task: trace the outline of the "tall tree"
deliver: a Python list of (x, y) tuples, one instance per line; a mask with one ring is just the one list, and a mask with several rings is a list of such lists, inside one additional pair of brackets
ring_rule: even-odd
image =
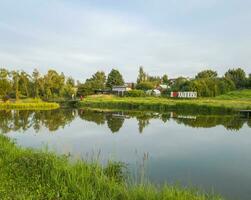
[(124, 83), (123, 77), (122, 76), (118, 70), (112, 69), (108, 76), (107, 80), (106, 85), (108, 88), (112, 88), (114, 86), (123, 85)]
[(244, 70), (240, 68), (236, 68), (238, 69), (230, 69), (225, 73), (225, 77), (230, 79), (235, 83), (236, 87), (237, 88), (241, 88), (246, 86), (247, 81), (246, 74)]
[(204, 70), (200, 72), (196, 75), (195, 79), (196, 77), (196, 79), (203, 78), (216, 78), (218, 75), (216, 71), (210, 70)]
[(20, 75), (19, 71), (13, 71), (11, 72), (12, 76), (13, 86), (15, 92), (15, 96), (16, 100), (19, 100), (19, 94), (20, 96), (19, 91), (19, 87)]
[(161, 79), (161, 82), (164, 84), (168, 84), (168, 78), (167, 74), (164, 74)]
[(32, 95), (36, 98), (40, 97), (39, 96), (39, 87), (40, 89), (39, 79), (40, 75), (38, 70), (36, 69), (35, 68), (32, 74), (32, 82), (34, 95)]
[(26, 97), (29, 97), (30, 95), (30, 75), (27, 73), (23, 71), (21, 71), (20, 76), (20, 81), (19, 86), (20, 84), (20, 89), (21, 93), (26, 95)]
[(140, 65), (139, 72), (137, 80), (137, 83), (139, 83), (147, 81), (148, 77), (148, 76), (144, 71), (143, 67), (141, 66)]
[(4, 96), (8, 95), (8, 94), (11, 90), (11, 83), (9, 79), (9, 74), (8, 70), (7, 70), (3, 68), (1, 68), (0, 71), (0, 96), (4, 97)]

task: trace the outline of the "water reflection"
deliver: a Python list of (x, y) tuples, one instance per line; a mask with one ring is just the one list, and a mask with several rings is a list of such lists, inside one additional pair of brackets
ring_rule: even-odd
[(106, 125), (110, 129), (111, 133), (117, 133), (123, 126), (125, 120), (133, 118), (137, 120), (139, 133), (143, 133), (145, 128), (150, 125), (151, 120), (161, 120), (164, 124), (171, 120), (174, 121), (178, 124), (180, 124), (195, 128), (211, 128), (219, 125), (223, 126), (228, 130), (232, 130), (237, 131), (241, 129), (245, 123), (251, 128), (251, 119), (243, 118), (237, 115), (204, 115), (172, 112), (164, 113), (143, 112), (131, 111), (120, 111), (120, 112), (87, 110), (77, 110), (57, 109), (59, 110), (43, 111), (31, 111), (23, 110), (25, 111), (12, 110), (0, 111), (0, 133), (7, 133), (11, 131), (24, 131), (32, 127), (37, 133), (41, 128), (45, 127), (51, 132), (61, 129), (72, 122), (74, 119), (79, 118), (86, 121), (93, 122), (98, 125)]

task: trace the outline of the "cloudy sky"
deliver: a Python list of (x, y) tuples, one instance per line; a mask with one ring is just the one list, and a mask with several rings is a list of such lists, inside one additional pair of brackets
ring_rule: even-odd
[(166, 73), (171, 77), (176, 77), (180, 75), (192, 76), (200, 70), (208, 68), (216, 70), (222, 75), (228, 68), (241, 67), (251, 73), (251, 0), (245, 0), (70, 0), (0, 0), (0, 67), (5, 67), (9, 69), (20, 69), (31, 72), (35, 67), (44, 73), (50, 68), (55, 69), (82, 81), (98, 70), (108, 72), (113, 68), (119, 69), (127, 81), (135, 81), (140, 64), (144, 66), (145, 70), (152, 75), (159, 75)]

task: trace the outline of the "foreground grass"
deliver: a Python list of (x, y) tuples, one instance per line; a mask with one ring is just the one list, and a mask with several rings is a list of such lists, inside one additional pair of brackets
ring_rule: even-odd
[(161, 188), (157, 188), (152, 185), (127, 185), (121, 171), (121, 166), (117, 164), (109, 164), (105, 169), (97, 164), (88, 164), (82, 161), (75, 163), (70, 163), (66, 157), (56, 155), (52, 153), (37, 151), (29, 149), (24, 149), (17, 147), (7, 138), (0, 134), (0, 199), (19, 199), (17, 200), (42, 199), (56, 200), (60, 199), (67, 200), (73, 199), (76, 200), (80, 199), (87, 200), (111, 200), (115, 199), (120, 200), (128, 199), (137, 200), (142, 200), (146, 199), (153, 200), (158, 200), (162, 199), (171, 200), (219, 200), (222, 198), (201, 193), (195, 190), (185, 189), (169, 186), (165, 186)]
[(191, 111), (195, 112), (199, 111), (209, 113), (233, 112), (242, 109), (251, 109), (251, 99), (234, 99), (214, 98), (209, 98), (187, 99), (176, 99), (156, 97), (120, 97), (100, 95), (101, 96), (89, 96), (79, 103), (80, 107), (105, 108), (109, 108), (114, 109), (114, 108), (123, 109), (154, 110), (152, 111), (165, 111), (173, 109), (177, 110), (186, 111)]
[(0, 102), (0, 110), (9, 109), (14, 109), (31, 110), (37, 110), (37, 109), (41, 110), (56, 109), (60, 107), (59, 104), (55, 103), (44, 102), (38, 99), (25, 99), (23, 100), (16, 101), (10, 102), (12, 101), (4, 102)]

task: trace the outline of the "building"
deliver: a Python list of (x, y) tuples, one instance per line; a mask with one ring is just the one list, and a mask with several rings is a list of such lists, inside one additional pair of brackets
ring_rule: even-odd
[(112, 93), (113, 93), (119, 96), (123, 96), (126, 91), (128, 91), (128, 89), (126, 85), (122, 85), (124, 86), (113, 86), (112, 89)]

